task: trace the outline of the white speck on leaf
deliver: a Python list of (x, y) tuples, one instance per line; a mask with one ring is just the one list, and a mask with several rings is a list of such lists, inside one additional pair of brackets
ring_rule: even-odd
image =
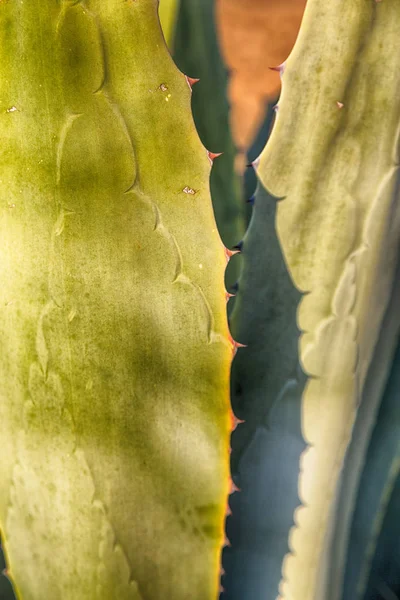
[(196, 192), (194, 189), (188, 186), (185, 186), (184, 190), (183, 188), (183, 192), (190, 195), (194, 195)]

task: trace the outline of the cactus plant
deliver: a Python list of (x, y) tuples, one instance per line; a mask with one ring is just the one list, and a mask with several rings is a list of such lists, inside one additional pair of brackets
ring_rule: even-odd
[[(400, 105), (399, 49), (395, 42), (400, 34), (400, 3), (357, 0), (350, 4), (309, 0), (297, 42), (283, 73), (283, 88), (274, 129), (263, 153), (255, 163), (260, 182), (253, 221), (243, 243), (243, 273), (231, 322), (234, 337), (249, 347), (240, 350), (234, 360), (232, 381), (233, 407), (238, 418), (247, 419), (233, 434), (233, 458), (241, 491), (232, 503), (232, 550), (226, 552), (226, 565), (234, 565), (226, 598), (234, 598), (238, 586), (251, 585), (246, 563), (239, 558), (240, 534), (250, 519), (249, 494), (258, 500), (260, 511), (267, 506), (273, 510), (264, 510), (262, 529), (265, 535), (259, 545), (251, 542), (252, 560), (260, 560), (251, 573), (265, 579), (262, 597), (260, 588), (247, 598), (276, 600), (280, 578), (279, 599), (290, 600), (330, 599), (327, 543), (334, 528), (334, 501), (358, 408), (368, 394), (373, 394), (375, 408), (382, 395), (398, 333), (399, 304), (391, 301), (399, 252), (400, 230), (400, 202), (398, 180)], [(263, 477), (264, 495), (255, 496), (250, 487), (249, 464), (253, 469), (252, 476)], [(289, 528), (287, 519), (298, 491), (300, 501)], [(298, 485), (288, 493), (287, 482), (297, 473)], [(367, 382), (372, 369), (380, 374), (372, 387)], [(298, 461), (301, 450), (300, 429), (307, 448)], [(373, 354), (382, 331), (381, 354)], [(288, 553), (281, 562), (285, 535)], [(270, 206), (272, 195), (276, 200), (276, 216)], [(260, 452), (268, 447), (269, 458)]]
[(227, 327), (224, 283), (225, 251), (215, 225), (209, 193), (210, 160), (195, 131), (190, 108), (190, 85), (174, 65), (164, 43), (157, 15), (158, 0), (118, 2), (44, 0), (40, 3), (11, 0), (0, 4), (0, 130), (3, 138), (0, 153), (1, 349), (0, 454), (0, 523), (9, 572), (19, 600), (134, 599), (214, 600), (216, 596), (228, 480), (229, 409), (228, 382), (232, 346)]

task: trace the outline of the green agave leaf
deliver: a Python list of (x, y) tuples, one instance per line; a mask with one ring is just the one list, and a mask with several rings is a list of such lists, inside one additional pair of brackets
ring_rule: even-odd
[(2, 383), (0, 403), (0, 521), (10, 574), (22, 600), (201, 599), (216, 599), (228, 477), (229, 410), (228, 381), (232, 347), (227, 327), (224, 285), (225, 253), (214, 220), (209, 192), (210, 162), (193, 126), (188, 82), (176, 69), (163, 41), (157, 13), (158, 0), (61, 2), (9, 0), (0, 4), (0, 280), (0, 376)]
[[(296, 526), (290, 533), (289, 541), (292, 553), (285, 559), (280, 595), (291, 600), (312, 600), (326, 596), (325, 541), (329, 530), (330, 516), (345, 454), (386, 309), (390, 300), (398, 256), (400, 233), (399, 195), (396, 187), (400, 114), (399, 48), (393, 43), (400, 33), (399, 4), (357, 1), (347, 5), (335, 0), (328, 5), (320, 0), (309, 0), (298, 39), (283, 76), (283, 87), (276, 123), (259, 165), (259, 176), (267, 189), (282, 200), (277, 206), (277, 232), (294, 285), (305, 294), (299, 306), (297, 318), (302, 335), (300, 339), (300, 359), (306, 373), (310, 375), (302, 399), (302, 432), (309, 446), (300, 463), (299, 493), (303, 505), (296, 511)], [(386, 343), (390, 348), (397, 336), (397, 330), (388, 331)], [(382, 54), (386, 57), (384, 70), (378, 65)], [(391, 367), (389, 362), (382, 365), (383, 375)], [(376, 396), (382, 397), (384, 378)]]
[(6, 565), (4, 555), (1, 544), (1, 538), (0, 541), (0, 596), (1, 600), (15, 600), (15, 597), (11, 583), (7, 576)]
[(400, 476), (398, 476), (391, 494), (390, 498), (377, 542), (374, 558), (371, 567), (371, 571), (364, 600), (374, 600), (377, 596), (384, 600), (396, 600), (400, 594), (400, 522), (398, 516), (400, 513)]
[[(213, 153), (224, 153), (215, 160), (211, 175), (210, 187), (216, 219), (222, 239), (227, 247), (231, 248), (242, 239), (246, 226), (246, 205), (244, 201), (243, 183), (234, 170), (235, 147), (230, 133), (229, 120), (229, 107), (227, 97), (227, 84), (228, 76), (220, 54), (214, 14), (215, 0), (181, 0), (175, 33), (173, 57), (178, 67), (189, 76), (200, 80), (194, 87), (192, 102), (193, 115), (198, 133), (205, 147)], [(228, 273), (227, 289), (229, 289), (238, 277), (238, 261), (234, 260)]]
[(1, 576), (0, 579), (0, 598), (3, 600), (13, 600), (15, 599), (15, 595), (14, 595), (11, 583), (5, 576)]
[(181, 0), (159, 0), (159, 16), (164, 36), (168, 47), (172, 49), (173, 45), (176, 23), (177, 16), (179, 9), (179, 5)]
[[(211, 174), (211, 192), (218, 228), (225, 245), (231, 249), (240, 244), (251, 217), (251, 201), (256, 185), (252, 169), (248, 169), (243, 178), (236, 173), (234, 167), (236, 148), (231, 135), (229, 119), (230, 108), (227, 96), (227, 89), (229, 77), (221, 55), (215, 18), (216, 0), (181, 0), (173, 42), (173, 57), (178, 67), (193, 78), (200, 80), (194, 87), (192, 101), (194, 120), (201, 139), (206, 148), (215, 153), (223, 153), (215, 161)], [(259, 155), (270, 133), (274, 113), (273, 106), (277, 100), (266, 106), (265, 119), (249, 151), (250, 161)], [(240, 257), (236, 257), (228, 266), (226, 274), (226, 286), (229, 291), (234, 291), (240, 273), (241, 263)], [(233, 301), (228, 305), (232, 308)]]
[[(357, 563), (362, 559), (357, 553), (357, 539), (350, 540), (353, 515), (356, 503), (361, 504), (363, 496), (359, 488), (362, 475), (373, 432), (376, 426), (378, 434), (380, 430), (376, 423), (380, 407), (384, 403), (388, 406), (394, 401), (395, 393), (391, 382), (395, 376), (395, 370), (397, 363), (396, 347), (397, 339), (390, 333), (400, 331), (400, 313), (397, 308), (400, 304), (400, 262), (394, 280), (394, 286), (374, 351), (352, 433), (352, 438), (346, 454), (331, 523), (331, 534), (327, 542), (327, 567), (330, 573), (329, 598), (341, 598), (342, 593), (347, 593), (347, 583), (343, 589), (344, 570), (346, 569), (347, 577), (358, 577), (357, 571), (353, 573), (352, 559), (346, 557), (350, 552)], [(389, 383), (386, 384), (388, 373), (386, 365), (393, 363), (390, 373)], [(348, 550), (349, 539), (353, 550)], [(379, 498), (379, 485), (376, 490)], [(378, 391), (383, 389), (383, 395)], [(391, 459), (386, 455), (386, 461)], [(361, 500), (356, 500), (358, 494)], [(364, 522), (365, 527), (370, 527)]]
[(359, 485), (355, 510), (353, 517), (346, 563), (346, 570), (343, 589), (343, 600), (363, 599), (378, 539), (384, 519), (387, 507), (400, 472), (400, 346), (398, 346), (389, 378), (378, 414), (376, 423), (373, 431)]
[(248, 347), (239, 349), (233, 361), (231, 387), (232, 407), (236, 417), (245, 423), (239, 423), (232, 435), (232, 473), (241, 491), (233, 495), (230, 503), (232, 514), (227, 521), (227, 533), (232, 546), (224, 549), (223, 563), (226, 574), (223, 584), (228, 600), (257, 600), (262, 597), (266, 600), (275, 600), (278, 593), (283, 559), (289, 550), (288, 533), (294, 522), (294, 512), (299, 503), (298, 490), (299, 459), (305, 448), (301, 433), (300, 399), (306, 380), (299, 364), (298, 349), (299, 331), (296, 324), (296, 313), (301, 296), (293, 285), (286, 266), (275, 228), (276, 200), (260, 185), (256, 192), (252, 218), (242, 246), (243, 266), (236, 298), (230, 321), (233, 337)]
[[(399, 304), (390, 304), (399, 254), (400, 226), (400, 199), (397, 184), (399, 159), (400, 101), (399, 47), (395, 42), (400, 34), (399, 3), (358, 0), (350, 4), (309, 0), (297, 43), (286, 65), (276, 121), (269, 142), (255, 166), (268, 195), (256, 197), (256, 205), (274, 196), (277, 200), (275, 221), (277, 238), (294, 291), (280, 291), (285, 275), (276, 267), (253, 277), (252, 295), (259, 295), (260, 312), (286, 312), (279, 330), (260, 326), (274, 318), (254, 317), (259, 338), (264, 337), (274, 350), (296, 345), (299, 334), (299, 361), (308, 378), (301, 393), (280, 422), (275, 434), (276, 464), (270, 464), (260, 450), (251, 452), (269, 467), (256, 472), (264, 474), (265, 497), (259, 499), (260, 506), (271, 498), (289, 508), (295, 493), (288, 494), (284, 484), (288, 471), (297, 476), (300, 505), (293, 516), (295, 524), (291, 529), (285, 516), (289, 553), (283, 561), (279, 600), (321, 600), (329, 597), (329, 568), (327, 547), (343, 462), (359, 406), (368, 389), (367, 382), (379, 336), (388, 310), (398, 316)], [(285, 388), (275, 388), (276, 374), (281, 372), (287, 383), (298, 384), (294, 360), (290, 376), (283, 365), (272, 372), (260, 357), (246, 373), (243, 367), (236, 384), (238, 393), (243, 393), (242, 406), (265, 406), (265, 415), (271, 406), (271, 397), (264, 394), (266, 388), (277, 402)], [(290, 431), (296, 422), (308, 447), (297, 464), (295, 452), (283, 470), (281, 460), (283, 444), (278, 431)], [(383, 345), (385, 358), (379, 362), (380, 375), (374, 387), (375, 403), (380, 401), (391, 364), (390, 358), (398, 336), (398, 327), (387, 328)], [(243, 464), (254, 464), (255, 457), (244, 463), (249, 439), (248, 432), (263, 425), (256, 408), (247, 409), (252, 422), (237, 427), (243, 431)], [(280, 561), (283, 545), (263, 556), (256, 569), (268, 571), (273, 560)], [(267, 580), (263, 597), (276, 599), (276, 568), (272, 580)], [(277, 289), (273, 304), (261, 301), (268, 276), (270, 289)], [(238, 352), (250, 356), (251, 335), (241, 337), (233, 326), (233, 336), (249, 347)], [(265, 260), (259, 244), (250, 264)], [(287, 303), (297, 295), (300, 304), (287, 313)], [(265, 547), (271, 548), (274, 529), (267, 529)], [(267, 245), (271, 235), (265, 225), (264, 241)], [(301, 437), (297, 432), (297, 457), (301, 449)], [(239, 418), (246, 413), (237, 411), (238, 402), (233, 407)], [(275, 437), (272, 425), (265, 436)], [(289, 317), (295, 310), (297, 327)], [(271, 263), (278, 258), (272, 252)], [(380, 63), (385, 55), (385, 69)]]

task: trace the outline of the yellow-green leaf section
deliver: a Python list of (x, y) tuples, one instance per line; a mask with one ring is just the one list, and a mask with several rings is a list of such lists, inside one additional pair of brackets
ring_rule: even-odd
[(173, 45), (174, 35), (176, 23), (180, 0), (159, 0), (159, 16), (165, 39), (168, 46), (172, 51)]
[(396, 183), (399, 166), (400, 95), (400, 0), (355, 0), (351, 2), (309, 0), (299, 37), (285, 69), (277, 120), (270, 141), (262, 155), (259, 167), (260, 180), (270, 192), (280, 198), (277, 210), (277, 232), (293, 282), (304, 295), (298, 310), (298, 324), (301, 331), (300, 352), (303, 367), (310, 376), (303, 396), (302, 407), (303, 434), (309, 446), (301, 459), (299, 491), (303, 505), (297, 510), (289, 541), (292, 552), (284, 561), (280, 597), (286, 600), (321, 600), (327, 597), (321, 582), (323, 552), (332, 501), (374, 348), (391, 292), (400, 239), (400, 198)]
[(223, 282), (226, 260), (213, 215), (209, 191), (210, 162), (194, 128), (190, 107), (190, 89), (184, 76), (176, 69), (164, 44), (157, 13), (157, 0), (106, 1), (9, 0), (0, 3), (0, 365), (0, 523), (11, 577), (21, 600), (209, 600), (216, 600), (228, 478), (229, 413), (228, 382), (231, 357)]

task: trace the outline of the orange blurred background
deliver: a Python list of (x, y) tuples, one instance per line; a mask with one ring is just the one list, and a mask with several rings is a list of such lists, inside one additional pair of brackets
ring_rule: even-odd
[(297, 37), (305, 6), (307, 0), (216, 0), (216, 20), (222, 56), (231, 73), (229, 88), (229, 99), (231, 103), (231, 126), (235, 143), (239, 151), (238, 170), (242, 170), (246, 161), (245, 154), (252, 142), (264, 117), (266, 103), (276, 99), (280, 91), (280, 74), (270, 69), (283, 63), (289, 55)]

